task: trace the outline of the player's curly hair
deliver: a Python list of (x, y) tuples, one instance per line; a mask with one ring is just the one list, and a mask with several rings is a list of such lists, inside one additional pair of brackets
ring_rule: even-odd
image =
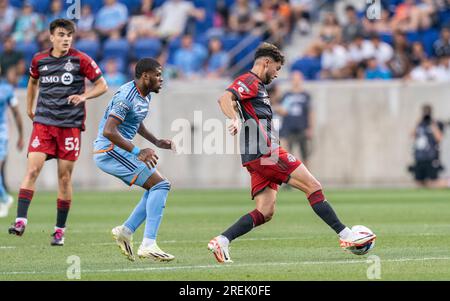
[(159, 68), (161, 67), (161, 64), (156, 60), (152, 58), (141, 58), (137, 63), (135, 69), (135, 78), (139, 79), (145, 71), (146, 72), (154, 72)]
[(270, 43), (264, 42), (257, 49), (255, 53), (254, 59), (256, 60), (261, 57), (268, 57), (272, 58), (275, 62), (279, 62), (283, 65), (285, 60), (284, 56), (278, 48), (278, 47)]
[(56, 19), (50, 23), (49, 28), (50, 33), (53, 34), (57, 27), (58, 28), (63, 28), (72, 33), (76, 32), (75, 31), (76, 26), (74, 22), (68, 19), (58, 18), (60, 19)]

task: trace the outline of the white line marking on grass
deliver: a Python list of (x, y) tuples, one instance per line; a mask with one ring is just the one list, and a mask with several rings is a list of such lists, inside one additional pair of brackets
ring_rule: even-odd
[(14, 249), (17, 247), (15, 246), (0, 246), (0, 249)]
[[(111, 269), (92, 269), (82, 270), (82, 273), (110, 273), (114, 272), (118, 273), (135, 272), (160, 271), (171, 271), (191, 269), (204, 269), (233, 268), (267, 266), (284, 266), (307, 265), (321, 265), (344, 264), (367, 264), (365, 257), (364, 259), (358, 260), (348, 260), (326, 261), (314, 261), (292, 262), (283, 262), (261, 263), (244, 263), (222, 264), (200, 265), (180, 266), (158, 267), (133, 268)], [(422, 261), (450, 260), (450, 257), (427, 257), (425, 258), (408, 258), (390, 259), (382, 260), (382, 262), (399, 262)], [(0, 275), (16, 275), (23, 274), (21, 275), (34, 274), (49, 274), (54, 275), (59, 273), (43, 271), (12, 271), (10, 272), (0, 272)], [(66, 272), (61, 270), (60, 274), (64, 274)]]

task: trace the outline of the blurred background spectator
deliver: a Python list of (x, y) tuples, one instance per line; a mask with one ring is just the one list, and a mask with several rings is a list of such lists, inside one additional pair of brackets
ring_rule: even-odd
[(104, 77), (109, 86), (120, 86), (127, 82), (127, 78), (124, 74), (120, 72), (118, 68), (118, 64), (116, 60), (112, 58), (106, 60), (105, 66), (105, 70)]

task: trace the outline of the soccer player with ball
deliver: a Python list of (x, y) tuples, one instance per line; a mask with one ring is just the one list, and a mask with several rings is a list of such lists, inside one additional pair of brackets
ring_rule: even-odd
[(339, 219), (331, 206), (327, 201), (323, 193), (321, 184), (300, 161), (280, 147), (271, 128), (272, 110), (269, 97), (265, 87), (276, 78), (284, 62), (284, 56), (276, 46), (268, 43), (264, 43), (256, 50), (253, 68), (248, 72), (236, 78), (219, 100), (220, 107), (225, 116), (231, 119), (230, 134), (235, 135), (240, 131), (240, 122), (238, 114), (243, 121), (245, 129), (241, 130), (241, 158), (251, 177), (251, 194), (256, 203), (256, 208), (249, 213), (244, 215), (220, 235), (212, 239), (208, 245), (208, 249), (212, 252), (219, 263), (232, 262), (229, 252), (229, 244), (235, 239), (247, 233), (256, 227), (270, 221), (274, 213), (278, 186), (285, 183), (304, 192), (314, 212), (330, 227), (338, 234), (341, 247), (356, 254), (362, 249), (373, 247), (373, 243), (376, 237), (370, 230), (361, 231), (356, 228), (353, 230), (345, 226)]

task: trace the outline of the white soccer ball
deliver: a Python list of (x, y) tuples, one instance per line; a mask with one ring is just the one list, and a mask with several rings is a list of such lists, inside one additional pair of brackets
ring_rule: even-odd
[[(361, 246), (351, 248), (347, 249), (354, 254), (357, 255), (362, 255), (367, 254), (370, 250), (374, 248), (375, 244), (375, 239), (373, 239), (373, 240)], [(351, 228), (352, 232), (357, 232), (365, 234), (373, 234), (372, 230), (371, 230), (365, 226), (361, 225), (356, 225)]]

